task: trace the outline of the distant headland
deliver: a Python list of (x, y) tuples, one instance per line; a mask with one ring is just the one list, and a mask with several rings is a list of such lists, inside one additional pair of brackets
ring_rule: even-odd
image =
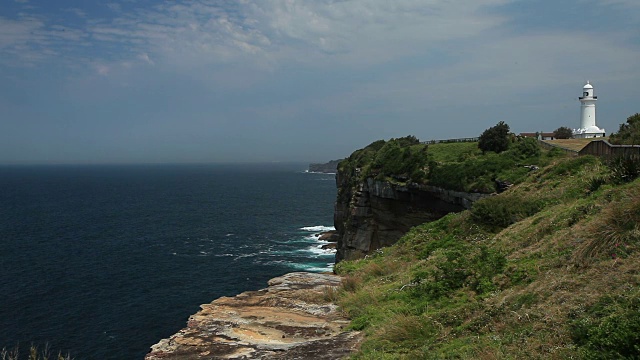
[(339, 159), (337, 160), (332, 160), (326, 163), (313, 163), (309, 164), (309, 167), (308, 172), (321, 173), (335, 173), (337, 172), (337, 168), (338, 164), (344, 159)]

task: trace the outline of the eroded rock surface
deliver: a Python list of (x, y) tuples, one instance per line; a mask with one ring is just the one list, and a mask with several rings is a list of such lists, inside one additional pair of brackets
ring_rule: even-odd
[(361, 333), (343, 330), (350, 321), (343, 317), (336, 305), (330, 302), (331, 295), (340, 284), (340, 277), (335, 275), (297, 272), (284, 275), (270, 280), (268, 288), (257, 291), (245, 292), (234, 297), (222, 297), (209, 304), (201, 305), (202, 310), (190, 317), (186, 328), (152, 346), (145, 360), (168, 359), (339, 359), (350, 354), (358, 348), (362, 338)]
[(426, 185), (411, 184), (400, 185), (368, 178), (359, 181), (357, 170), (353, 173), (339, 171), (336, 177), (338, 192), (334, 215), (334, 225), (338, 234), (336, 262), (362, 258), (378, 249), (392, 245), (412, 227), (427, 222), (436, 220), (449, 213), (469, 209), (473, 202), (490, 195), (486, 194), (459, 192)]

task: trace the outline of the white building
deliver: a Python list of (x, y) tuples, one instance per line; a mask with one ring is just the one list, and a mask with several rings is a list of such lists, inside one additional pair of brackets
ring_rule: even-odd
[(581, 119), (580, 128), (572, 130), (574, 138), (586, 138), (603, 137), (605, 134), (605, 130), (597, 127), (596, 122), (596, 113), (595, 104), (597, 100), (597, 96), (594, 96), (594, 90), (592, 85), (587, 81), (583, 88), (583, 93), (579, 100), (581, 103)]

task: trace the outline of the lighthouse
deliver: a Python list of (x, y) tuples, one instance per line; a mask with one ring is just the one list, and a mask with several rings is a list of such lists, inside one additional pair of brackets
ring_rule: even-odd
[(597, 100), (597, 96), (594, 96), (594, 89), (588, 80), (587, 82), (583, 87), (582, 96), (578, 97), (581, 104), (581, 111), (580, 128), (573, 130), (574, 138), (584, 138), (603, 137), (605, 134), (605, 130), (597, 127), (596, 122), (596, 112), (595, 105)]

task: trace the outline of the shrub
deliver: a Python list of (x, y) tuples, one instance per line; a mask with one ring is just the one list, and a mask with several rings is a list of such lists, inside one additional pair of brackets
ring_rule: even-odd
[(609, 141), (613, 144), (620, 144), (633, 145), (640, 144), (640, 113), (637, 113), (627, 118), (626, 123), (620, 124), (619, 131), (615, 133), (610, 136)]
[(540, 156), (541, 150), (537, 140), (532, 138), (520, 138), (516, 143), (513, 150), (513, 155), (518, 159), (523, 159)]
[(501, 121), (496, 125), (486, 130), (480, 135), (479, 140), (478, 146), (480, 150), (484, 153), (488, 151), (499, 153), (508, 149), (510, 141), (509, 136), (509, 126), (502, 121)]
[(493, 282), (493, 277), (503, 272), (507, 264), (507, 260), (505, 256), (497, 250), (491, 249), (483, 245), (479, 247), (479, 253), (471, 259), (471, 274), (469, 282), (470, 288), (479, 294), (484, 294), (495, 290), (495, 286)]
[(558, 139), (569, 139), (573, 137), (573, 132), (570, 128), (563, 126), (564, 127), (560, 127), (553, 132), (555, 138)]
[(607, 165), (611, 170), (612, 174), (611, 175), (613, 181), (618, 184), (632, 181), (640, 176), (640, 158), (636, 157), (627, 157), (619, 156), (611, 159), (607, 161)]
[(598, 218), (589, 227), (589, 232), (592, 236), (591, 239), (582, 244), (577, 250), (575, 254), (575, 259), (579, 263), (591, 258), (595, 258), (603, 256), (620, 257), (625, 257), (640, 245), (640, 195), (633, 191), (627, 191), (619, 201), (614, 206), (610, 206), (601, 212)]
[(584, 315), (573, 321), (571, 325), (571, 334), (575, 342), (579, 347), (581, 355), (587, 359), (605, 359), (622, 358), (635, 359), (640, 358), (640, 290), (637, 288), (629, 293), (617, 296), (604, 296), (595, 304), (587, 309)]
[(471, 214), (472, 218), (476, 223), (491, 226), (489, 227), (505, 228), (514, 223), (533, 215), (539, 211), (544, 207), (544, 201), (540, 200), (533, 200), (510, 194), (501, 195), (485, 198), (474, 203), (471, 210)]

